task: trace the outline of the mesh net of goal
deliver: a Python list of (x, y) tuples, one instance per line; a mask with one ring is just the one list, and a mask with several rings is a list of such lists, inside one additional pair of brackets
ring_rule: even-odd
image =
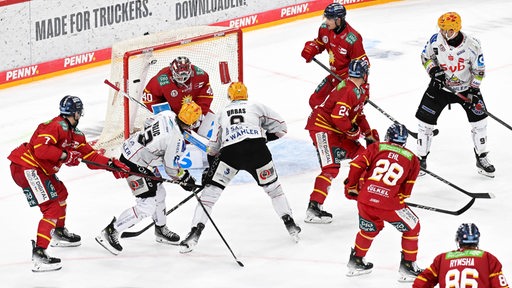
[[(210, 108), (215, 113), (227, 104), (226, 90), (228, 84), (222, 84), (221, 77), (219, 71), (220, 62), (227, 62), (229, 69), (229, 74), (232, 81), (242, 81), (242, 30), (224, 27), (208, 26), (192, 26), (143, 36), (115, 43), (112, 48), (111, 71), (110, 81), (131, 96), (141, 102), (143, 91), (147, 83), (156, 73), (169, 64), (178, 56), (185, 56), (189, 58), (193, 65), (198, 66), (210, 75), (210, 83), (214, 93), (214, 98)], [(128, 135), (142, 129), (144, 121), (151, 114), (145, 108), (128, 99), (113, 89), (110, 89), (104, 126), (101, 134), (94, 147), (105, 151), (106, 157), (118, 156), (121, 143)]]

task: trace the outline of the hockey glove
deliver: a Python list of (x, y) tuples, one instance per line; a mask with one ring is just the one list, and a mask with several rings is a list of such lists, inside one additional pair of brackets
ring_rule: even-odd
[(357, 185), (352, 186), (348, 186), (348, 179), (347, 177), (344, 181), (345, 187), (345, 195), (347, 199), (352, 200), (357, 200), (357, 197), (359, 193), (357, 187)]
[(372, 129), (368, 131), (364, 134), (365, 136), (366, 146), (367, 146), (375, 142), (381, 141), (380, 140), (379, 135), (377, 130), (376, 129)]
[(348, 130), (350, 131), (345, 132), (347, 139), (353, 140), (356, 141), (359, 139), (361, 133), (360, 129), (358, 125), (354, 123), (353, 125), (352, 123), (352, 129)]
[(70, 150), (65, 152), (67, 156), (66, 157), (63, 161), (64, 164), (68, 166), (76, 166), (80, 164), (81, 153), (77, 151)]
[(113, 169), (111, 171), (116, 179), (125, 178), (129, 177), (130, 168), (125, 164), (115, 158), (111, 158), (108, 163), (109, 168)]
[(184, 190), (189, 191), (193, 191), (196, 187), (195, 178), (190, 174), (188, 170), (187, 171), (186, 169), (184, 174), (179, 181), (179, 183), (178, 183)]
[(482, 96), (479, 88), (470, 87), (467, 91), (467, 96), (468, 100), (465, 104), (465, 105), (469, 106), (470, 109), (477, 107), (476, 106), (479, 102)]
[(320, 53), (320, 49), (318, 45), (313, 41), (310, 41), (306, 42), (301, 54), (301, 55), (306, 61), (308, 63), (312, 61), (313, 57)]
[(443, 70), (439, 66), (435, 66), (429, 70), (429, 74), (431, 78), (430, 86), (433, 88), (440, 90), (444, 88), (446, 80), (446, 76)]

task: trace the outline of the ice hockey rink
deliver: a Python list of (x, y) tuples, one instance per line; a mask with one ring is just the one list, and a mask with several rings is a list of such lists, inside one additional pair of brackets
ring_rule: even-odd
[[(56, 272), (32, 273), (30, 240), (34, 239), (40, 215), (38, 208), (29, 208), (21, 190), (11, 179), (7, 156), (13, 148), (29, 139), (38, 124), (58, 115), (58, 101), (67, 94), (79, 96), (85, 104), (85, 115), (78, 126), (91, 141), (97, 138), (104, 123), (108, 87), (102, 83), (111, 73), (108, 65), (6, 89), (0, 91), (0, 127), (3, 135), (0, 141), (1, 212), (0, 281), (2, 287), (326, 287), (408, 287), (412, 285), (397, 282), (400, 257), (400, 233), (388, 224), (375, 240), (365, 259), (374, 263), (374, 271), (368, 275), (350, 278), (345, 276), (348, 257), (358, 229), (356, 202), (347, 200), (343, 195), (342, 182), (348, 171), (348, 164), (344, 162), (324, 206), (334, 217), (333, 223), (326, 225), (307, 224), (303, 221), (314, 179), (319, 172), (316, 156), (304, 126), (309, 113), (308, 97), (327, 72), (315, 63), (306, 64), (300, 56), (305, 41), (313, 39), (321, 22), (321, 16), (244, 33), (244, 76), (250, 99), (268, 104), (283, 115), (288, 122), (289, 132), (286, 137), (271, 143), (280, 179), (293, 211), (295, 220), (302, 229), (300, 243), (294, 243), (274, 211), (267, 195), (243, 173), (226, 189), (214, 208), (212, 217), (238, 259), (245, 266), (240, 268), (210, 222), (192, 254), (180, 254), (178, 247), (155, 243), (152, 228), (138, 237), (120, 240), (125, 250), (115, 257), (97, 244), (94, 238), (113, 218), (136, 202), (126, 183), (101, 170), (88, 170), (84, 164), (77, 167), (64, 167), (58, 175), (69, 189), (67, 225), (70, 231), (82, 236), (82, 246), (74, 248), (48, 248), (48, 254), (62, 259), (63, 269)], [(456, 11), (462, 16), (462, 30), (480, 39), (486, 60), (487, 74), (481, 87), (488, 111), (507, 123), (512, 124), (510, 91), (512, 30), (512, 2), (507, 0), (487, 0), (443, 1), (409, 0), (347, 11), (347, 21), (361, 33), (371, 62), (371, 100), (414, 132), (418, 130), (414, 113), (429, 80), (420, 62), (420, 53), (425, 43), (437, 29), (437, 19), (443, 12)], [(475, 222), (481, 231), (480, 247), (496, 255), (503, 263), (505, 276), (512, 282), (512, 248), (511, 244), (512, 193), (508, 179), (512, 174), (512, 131), (488, 117), (488, 139), (489, 157), (496, 168), (496, 177), (492, 179), (477, 174), (469, 125), (461, 108), (453, 104), (451, 110), (443, 110), (428, 161), (428, 169), (469, 192), (494, 192), (496, 199), (478, 199), (468, 211), (458, 217), (414, 208), (422, 223), (417, 264), (425, 269), (438, 253), (455, 248), (454, 235), (459, 223)], [(428, 175), (418, 179), (410, 201), (449, 210), (458, 210), (472, 198)], [(196, 202), (193, 198), (168, 216), (168, 227), (184, 238), (189, 230)], [(371, 125), (383, 136), (391, 121), (368, 104), (365, 111)], [(171, 208), (190, 194), (175, 185), (165, 183), (167, 191), (167, 208)], [(139, 230), (149, 223), (149, 218), (130, 229)], [(407, 146), (415, 152), (415, 140), (410, 136)], [(317, 58), (327, 64), (327, 53)], [(222, 97), (226, 91), (214, 91)]]

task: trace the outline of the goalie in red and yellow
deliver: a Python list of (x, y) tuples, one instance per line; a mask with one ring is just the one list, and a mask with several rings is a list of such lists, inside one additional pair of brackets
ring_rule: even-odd
[(201, 107), (202, 112), (200, 117), (197, 122), (193, 124), (194, 131), (200, 135), (207, 138), (208, 132), (210, 131), (214, 115), (210, 108), (214, 95), (211, 87), (208, 73), (199, 67), (192, 64), (189, 58), (183, 56), (179, 56), (172, 61), (169, 66), (163, 68), (154, 76), (149, 81), (145, 87), (142, 100), (148, 109), (153, 112), (153, 105), (164, 103), (168, 103), (171, 110), (177, 115), (183, 104), (194, 102)]

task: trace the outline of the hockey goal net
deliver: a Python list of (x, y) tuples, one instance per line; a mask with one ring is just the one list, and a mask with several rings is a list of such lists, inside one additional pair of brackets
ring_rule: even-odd
[[(242, 33), (241, 29), (211, 26), (193, 26), (144, 36), (116, 43), (112, 46), (111, 73), (110, 82), (114, 83), (122, 91), (141, 102), (144, 88), (148, 81), (159, 71), (179, 56), (185, 56), (189, 58), (192, 64), (206, 71), (210, 77), (210, 83), (214, 93), (214, 97), (211, 107), (212, 112), (216, 112), (227, 104), (226, 90), (228, 84), (221, 82), (221, 73), (227, 72), (220, 67), (227, 67), (223, 63), (227, 63), (229, 75), (232, 81), (243, 81)], [(114, 89), (110, 89), (104, 126), (101, 134), (94, 146), (98, 149), (104, 149), (106, 156), (117, 156), (121, 143), (132, 133), (143, 127), (144, 120), (151, 114), (139, 104), (128, 99)]]

